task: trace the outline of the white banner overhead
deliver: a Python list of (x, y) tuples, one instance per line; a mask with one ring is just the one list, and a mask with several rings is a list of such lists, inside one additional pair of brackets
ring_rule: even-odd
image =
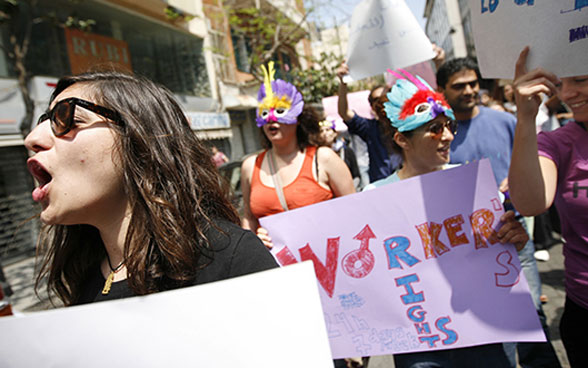
[(528, 70), (538, 67), (542, 67), (562, 77), (588, 74), (588, 64), (586, 60), (588, 45), (588, 0), (569, 0), (547, 1), (523, 0), (470, 0), (470, 5), (476, 50), (481, 73), (484, 78), (496, 78), (513, 79), (515, 64), (520, 53), (525, 46), (530, 46), (530, 52), (527, 61)]
[(351, 78), (357, 80), (383, 73), (389, 68), (394, 69), (402, 68), (432, 59), (434, 55), (431, 44), (418, 22), (406, 4), (403, 0), (364, 0), (355, 7), (352, 15), (347, 60)]

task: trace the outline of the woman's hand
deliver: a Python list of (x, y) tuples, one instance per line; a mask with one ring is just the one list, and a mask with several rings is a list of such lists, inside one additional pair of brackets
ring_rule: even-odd
[(344, 76), (348, 75), (349, 73), (349, 69), (348, 65), (344, 62), (342, 62), (342, 64), (336, 69), (336, 73), (341, 83), (345, 83), (343, 81)]
[(273, 248), (273, 245), (271, 237), (270, 237), (268, 232), (265, 228), (261, 227), (257, 228), (256, 234), (260, 239), (269, 251)]
[(502, 224), (496, 235), (498, 241), (503, 244), (510, 243), (514, 244), (517, 250), (518, 251), (522, 250), (529, 239), (529, 236), (526, 231), (521, 224), (515, 217), (514, 211), (509, 210), (501, 216), (500, 220)]
[(515, 72), (515, 79), (513, 83), (518, 120), (527, 120), (535, 122), (535, 118), (542, 101), (541, 94), (552, 96), (557, 94), (557, 87), (561, 83), (557, 76), (552, 73), (540, 68), (535, 69), (529, 72), (527, 70), (526, 63), (530, 49), (528, 46), (523, 49), (516, 63)]

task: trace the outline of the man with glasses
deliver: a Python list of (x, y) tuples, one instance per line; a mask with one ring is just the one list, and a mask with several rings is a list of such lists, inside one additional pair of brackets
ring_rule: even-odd
[[(516, 119), (513, 115), (478, 105), (478, 98), (480, 73), (476, 61), (471, 58), (457, 58), (448, 61), (441, 65), (436, 74), (438, 90), (443, 93), (447, 101), (453, 110), (458, 124), (458, 133), (452, 142), (450, 150), (451, 164), (464, 164), (485, 158), (489, 158), (500, 192), (508, 192), (507, 178), (511, 159)], [(519, 364), (523, 367), (560, 367), (559, 361), (550, 342), (545, 316), (542, 309), (540, 300), (541, 290), (541, 283), (534, 255), (535, 248), (533, 243), (530, 239), (525, 246), (519, 253), (519, 258), (530, 289), (532, 298), (548, 340), (547, 343), (517, 343), (516, 347), (519, 357)], [(512, 367), (516, 367), (515, 344), (509, 343), (504, 345)], [(525, 226), (523, 219), (519, 220)]]

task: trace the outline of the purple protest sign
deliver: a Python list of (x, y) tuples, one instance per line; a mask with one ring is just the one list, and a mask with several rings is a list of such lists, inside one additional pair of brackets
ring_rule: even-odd
[[(368, 99), (370, 91), (368, 90), (355, 92), (347, 94), (348, 107), (360, 116), (370, 119), (374, 118), (373, 117), (371, 109)], [(338, 96), (332, 96), (321, 99), (325, 114), (328, 119), (335, 121), (337, 131), (343, 131), (347, 130), (347, 127), (338, 113)]]
[(315, 266), (328, 333), (334, 358), (365, 356), (455, 348), (506, 341), (545, 341), (514, 246), (490, 242), (490, 234), (497, 228), (503, 211), (489, 161), (483, 160), (468, 165), (415, 177), (369, 191), (344, 197), (260, 219), (261, 225), (268, 229), (274, 243), (273, 255), (283, 265), (311, 259)]

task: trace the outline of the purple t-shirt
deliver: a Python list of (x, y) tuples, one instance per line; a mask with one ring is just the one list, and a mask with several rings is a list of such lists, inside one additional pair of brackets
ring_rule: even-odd
[(564, 126), (551, 132), (543, 132), (538, 135), (538, 149), (539, 155), (550, 159), (557, 165), (557, 191), (555, 195), (555, 203), (561, 220), (562, 234), (566, 242), (564, 249), (565, 263), (565, 283), (567, 296), (584, 308), (588, 310), (588, 132), (581, 126), (575, 122), (570, 122)]

